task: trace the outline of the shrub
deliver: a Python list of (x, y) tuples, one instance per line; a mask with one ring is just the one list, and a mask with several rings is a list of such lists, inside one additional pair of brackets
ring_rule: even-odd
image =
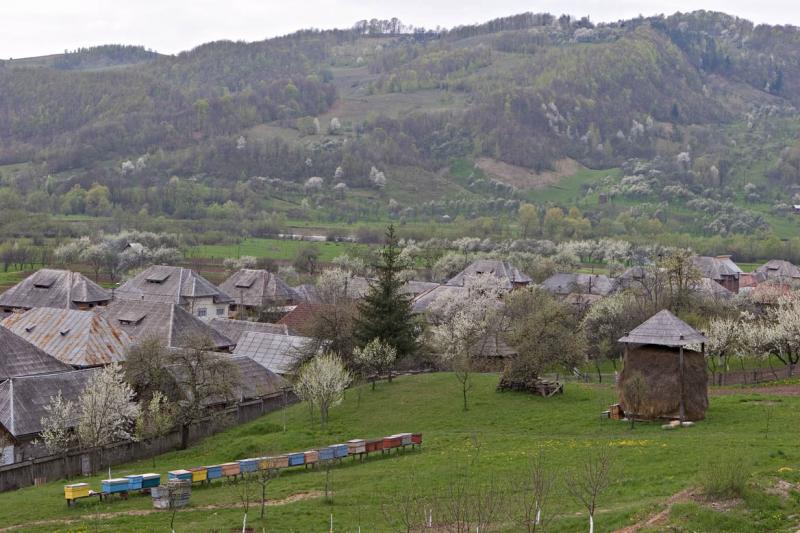
[(737, 455), (719, 457), (708, 461), (700, 471), (700, 477), (699, 482), (701, 490), (706, 497), (719, 499), (743, 497), (747, 483), (751, 475), (751, 465), (745, 458)]

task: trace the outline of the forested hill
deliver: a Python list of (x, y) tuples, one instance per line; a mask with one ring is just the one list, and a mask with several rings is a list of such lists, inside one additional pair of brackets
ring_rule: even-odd
[[(597, 195), (650, 206), (646, 217), (664, 217), (665, 204), (680, 203), (679, 218), (702, 232), (745, 233), (767, 229), (771, 217), (782, 217), (800, 185), (800, 151), (797, 107), (800, 103), (800, 30), (787, 26), (760, 26), (723, 14), (703, 11), (593, 25), (589, 20), (529, 13), (438, 32), (407, 28), (397, 21), (364, 21), (347, 30), (305, 31), (260, 42), (213, 42), (176, 56), (163, 56), (135, 47), (113, 46), (78, 51), (35, 65), (6, 60), (0, 64), (0, 165), (24, 165), (13, 184), (23, 196), (47, 188), (48, 195), (98, 183), (109, 187), (115, 205), (191, 217), (136, 190), (167, 185), (171, 179), (190, 179), (207, 187), (198, 197), (200, 202), (243, 201), (213, 190), (251, 183), (254, 176), (301, 184), (313, 175), (352, 188), (381, 188), (376, 172), (389, 180), (402, 204), (403, 190), (418, 190), (426, 176), (451, 183), (431, 182), (431, 200), (460, 188), (464, 198), (538, 199), (536, 192), (581, 169), (617, 169), (602, 179), (580, 183), (580, 195)], [(478, 165), (467, 177), (440, 171), (464, 160)], [(542, 201), (566, 204), (575, 199), (543, 194)]]

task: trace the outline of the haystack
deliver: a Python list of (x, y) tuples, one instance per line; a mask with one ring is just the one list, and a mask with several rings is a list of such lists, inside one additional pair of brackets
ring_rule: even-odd
[[(620, 402), (626, 412), (636, 410), (633, 414), (639, 418), (675, 417), (683, 420), (702, 420), (708, 405), (707, 382), (708, 378), (704, 353), (706, 337), (666, 310), (662, 310), (618, 341), (625, 343), (624, 367), (618, 383)], [(641, 375), (645, 383), (641, 405), (636, 409), (629, 408), (632, 402), (626, 402), (626, 384), (637, 374)], [(686, 345), (700, 345), (701, 352), (685, 349)]]

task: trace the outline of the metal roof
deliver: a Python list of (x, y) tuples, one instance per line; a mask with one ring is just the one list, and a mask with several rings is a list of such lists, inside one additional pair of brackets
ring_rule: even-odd
[(278, 324), (219, 318), (213, 318), (207, 322), (213, 328), (220, 333), (235, 342), (238, 342), (241, 336), (245, 333), (251, 331), (287, 335), (289, 334), (288, 327), (284, 324)]
[(0, 381), (13, 377), (73, 370), (70, 366), (49, 355), (39, 348), (20, 337), (5, 327), (0, 326)]
[(458, 274), (448, 281), (446, 285), (457, 286), (463, 286), (468, 277), (490, 274), (503, 281), (505, 288), (510, 289), (519, 284), (528, 284), (532, 282), (531, 278), (523, 273), (513, 265), (506, 261), (482, 259), (475, 261)]
[(767, 278), (792, 279), (800, 278), (800, 269), (790, 262), (785, 260), (773, 259), (758, 268), (755, 272), (764, 273)]
[(243, 334), (234, 350), (234, 355), (240, 355), (249, 357), (267, 369), (278, 374), (286, 374), (290, 372), (294, 364), (298, 361), (307, 345), (314, 340), (305, 337), (256, 332), (248, 332)]
[(257, 307), (279, 303), (298, 303), (304, 299), (298, 293), (275, 274), (263, 269), (241, 269), (233, 274), (218, 287), (220, 291), (231, 296), (238, 305)]
[(592, 295), (605, 296), (614, 292), (617, 288), (617, 282), (608, 276), (597, 274), (569, 273), (558, 273), (551, 276), (542, 282), (542, 287), (554, 294), (567, 295), (576, 293)]
[(65, 364), (81, 367), (104, 365), (125, 360), (127, 348), (132, 344), (131, 338), (125, 332), (94, 312), (67, 309), (37, 308), (21, 313), (15, 313), (3, 320), (2, 324), (16, 334)]
[(728, 276), (738, 278), (742, 271), (728, 256), (720, 256), (716, 257), (704, 256), (694, 256), (692, 259), (693, 265), (701, 272), (702, 276), (718, 281), (722, 280), (723, 276)]
[(29, 309), (37, 307), (68, 308), (76, 309), (79, 304), (94, 304), (110, 301), (111, 293), (81, 274), (65, 270), (45, 269), (40, 269), (0, 295), (0, 307)]
[(452, 285), (439, 285), (419, 295), (412, 301), (412, 313), (423, 313), (427, 311), (431, 304), (443, 295), (446, 295), (451, 297), (468, 290), (469, 289), (462, 286)]
[[(64, 372), (11, 378), (0, 383), (0, 424), (14, 437), (39, 434), (42, 429), (41, 419), (47, 415), (45, 407), (49, 405), (50, 399), (60, 392), (65, 401), (76, 401), (90, 379), (99, 369), (91, 368)], [(77, 409), (71, 413), (70, 427), (74, 427), (78, 421)]]
[(626, 335), (618, 340), (623, 343), (660, 345), (674, 347), (707, 342), (707, 338), (702, 334), (678, 318), (669, 311), (665, 309), (656, 314)]
[(124, 283), (115, 292), (115, 296), (121, 299), (153, 301), (186, 305), (189, 299), (211, 297), (215, 303), (228, 303), (234, 301), (229, 295), (220, 290), (210, 282), (193, 270), (180, 267), (157, 265), (150, 267)]

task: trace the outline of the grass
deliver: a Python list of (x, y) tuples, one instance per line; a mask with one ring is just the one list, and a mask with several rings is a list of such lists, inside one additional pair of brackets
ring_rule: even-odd
[(237, 244), (201, 245), (190, 248), (189, 257), (210, 258), (234, 258), (242, 256), (267, 257), (277, 260), (293, 260), (300, 250), (310, 246), (316, 248), (320, 254), (320, 261), (327, 262), (338, 256), (360, 248), (365, 248), (366, 245), (353, 243), (315, 242), (257, 238), (248, 238)]
[[(259, 531), (326, 531), (332, 514), (336, 531), (395, 531), (383, 514), (410, 485), (411, 473), (425, 490), (442, 487), (473, 462), (472, 471), (480, 480), (508, 480), (521, 471), (528, 459), (541, 451), (549, 465), (559, 474), (575, 466), (586, 452), (605, 442), (611, 446), (622, 475), (600, 500), (596, 530), (605, 532), (634, 523), (651, 513), (669, 496), (699, 482), (698, 467), (718, 457), (744, 456), (752, 467), (754, 482), (769, 484), (780, 475), (796, 482), (800, 468), (797, 416), (800, 398), (783, 398), (773, 412), (768, 439), (764, 435), (763, 408), (756, 400), (763, 397), (746, 393), (712, 398), (706, 420), (691, 428), (666, 433), (656, 424), (640, 424), (632, 431), (627, 424), (600, 419), (599, 415), (615, 397), (611, 388), (568, 384), (565, 395), (548, 399), (521, 394), (495, 392), (496, 375), (476, 375), (468, 412), (461, 411), (459, 384), (451, 374), (442, 373), (399, 378), (392, 384), (381, 383), (374, 392), (367, 387), (349, 391), (343, 404), (333, 409), (330, 425), (325, 431), (311, 424), (307, 409), (300, 404), (285, 411), (287, 431), (282, 431), (283, 413), (273, 413), (214, 436), (187, 450), (171, 452), (157, 458), (157, 471), (211, 464), (263, 454), (301, 450), (358, 437), (371, 437), (404, 431), (423, 431), (425, 444), (422, 451), (372, 457), (362, 464), (348, 460), (334, 471), (334, 504), (317, 497), (269, 508), (267, 520), (262, 522), (252, 507), (248, 522)], [(69, 510), (63, 502), (62, 482), (55, 482), (0, 495), (0, 527), (23, 523), (25, 531), (163, 531), (169, 524), (168, 513), (123, 514), (152, 509), (149, 498), (137, 495), (125, 501), (97, 504), (85, 500)], [(703, 506), (677, 505), (669, 519), (694, 531), (793, 531), (800, 506), (798, 500), (778, 501), (754, 492), (752, 516), (743, 511), (730, 518)], [(193, 490), (191, 506), (177, 514), (176, 531), (226, 531), (242, 522), (234, 490), (218, 482)], [(324, 471), (288, 471), (270, 485), (270, 499), (324, 489)], [(585, 528), (585, 519), (572, 499), (563, 496), (555, 503), (561, 513), (550, 531), (575, 531)], [(114, 468), (113, 476), (154, 471), (149, 460)], [(718, 514), (720, 524), (730, 524), (731, 528), (703, 528)], [(81, 480), (98, 487), (101, 475)], [(505, 524), (502, 531), (514, 531), (515, 527)], [(230, 506), (204, 510), (207, 505)], [(34, 523), (45, 520), (72, 521)]]
[(569, 206), (577, 205), (581, 206), (588, 202), (597, 205), (597, 194), (587, 195), (582, 191), (585, 186), (590, 186), (596, 189), (602, 179), (609, 176), (615, 181), (621, 177), (622, 171), (618, 168), (599, 170), (583, 168), (571, 176), (564, 177), (556, 183), (541, 190), (530, 191), (528, 194), (531, 201), (539, 203), (550, 203)]

